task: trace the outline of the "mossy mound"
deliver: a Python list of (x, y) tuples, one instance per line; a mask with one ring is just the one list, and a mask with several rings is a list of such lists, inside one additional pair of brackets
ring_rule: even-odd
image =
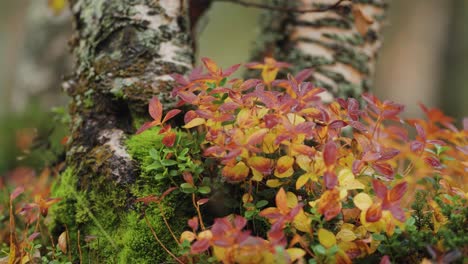
[(155, 172), (144, 169), (154, 161), (149, 152), (153, 149), (159, 149), (163, 146), (161, 142), (162, 136), (157, 134), (157, 129), (150, 129), (138, 135), (131, 136), (126, 142), (127, 149), (132, 158), (139, 163), (141, 170), (138, 178), (133, 184), (121, 185), (117, 184), (97, 175), (93, 175), (92, 185), (84, 190), (77, 190), (81, 179), (72, 167), (67, 168), (59, 177), (52, 190), (52, 196), (63, 198), (51, 211), (53, 221), (50, 226), (53, 234), (58, 235), (65, 230), (69, 231), (71, 246), (75, 260), (79, 259), (77, 244), (79, 231), (83, 262), (89, 260), (93, 263), (161, 263), (169, 261), (171, 258), (154, 238), (144, 216), (145, 216), (159, 238), (165, 246), (174, 252), (178, 251), (178, 245), (166, 226), (162, 214), (166, 218), (175, 234), (180, 234), (186, 225), (187, 219), (194, 215), (190, 200), (185, 194), (175, 191), (164, 198), (159, 205), (154, 204), (146, 205), (136, 202), (136, 198), (152, 195), (160, 195), (170, 187), (174, 185), (169, 181), (155, 179)]

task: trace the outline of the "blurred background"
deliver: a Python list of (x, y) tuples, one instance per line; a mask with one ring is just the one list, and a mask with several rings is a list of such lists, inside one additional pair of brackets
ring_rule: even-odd
[[(64, 77), (72, 73), (72, 60), (67, 43), (71, 33), (71, 19), (68, 11), (58, 12), (63, 1), (33, 0), (19, 0), (13, 1), (1, 0), (0, 8), (0, 176), (19, 166), (39, 167), (51, 163), (61, 148), (60, 142), (66, 134), (66, 108), (67, 98), (61, 91), (60, 84)], [(468, 113), (468, 70), (468, 0), (392, 0), (384, 43), (377, 69), (374, 92), (379, 98), (393, 100), (406, 105), (406, 117), (422, 117), (418, 102), (440, 108), (447, 114), (459, 120)], [(228, 3), (214, 3), (208, 14), (198, 24), (198, 57), (210, 57), (224, 67), (248, 61), (250, 52), (258, 32), (257, 21), (261, 11)], [(26, 155), (32, 144), (36, 150), (32, 155)], [(55, 4), (51, 9), (47, 2)]]

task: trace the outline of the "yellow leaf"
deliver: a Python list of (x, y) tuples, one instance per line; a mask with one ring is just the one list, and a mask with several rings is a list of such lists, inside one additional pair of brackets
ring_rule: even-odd
[(184, 126), (183, 127), (187, 129), (195, 127), (206, 123), (205, 119), (197, 117), (193, 119)]
[(310, 164), (312, 160), (307, 156), (305, 155), (300, 155), (296, 157), (296, 164), (302, 169), (306, 171), (310, 171), (311, 168)]
[(356, 207), (360, 209), (361, 211), (365, 212), (372, 204), (373, 203), (371, 198), (368, 194), (364, 193), (360, 193), (356, 195), (353, 200)]
[(359, 189), (364, 189), (365, 187), (360, 181), (356, 180), (354, 175), (350, 169), (346, 168), (344, 169), (343, 169), (339, 172), (338, 176), (340, 187), (344, 187), (343, 188), (348, 190)]
[(342, 241), (349, 242), (350, 242), (356, 239), (357, 238), (353, 231), (352, 231), (348, 229), (342, 229), (337, 233), (336, 238)]
[(248, 203), (253, 201), (253, 198), (251, 194), (247, 193), (245, 193), (242, 197), (243, 204), (244, 203)]
[(312, 232), (311, 226), (311, 223), (312, 219), (308, 217), (302, 209), (300, 211), (295, 217), (293, 221), (294, 227), (300, 231), (311, 234), (310, 233)]
[(275, 80), (277, 74), (279, 70), (278, 68), (274, 68), (264, 67), (262, 71), (262, 78), (264, 81), (264, 82), (268, 84)]
[(276, 135), (272, 133), (269, 133), (265, 135), (265, 136), (262, 143), (262, 151), (267, 154), (269, 154), (273, 153), (278, 149), (279, 145), (275, 144), (275, 142), (274, 142), (277, 136)]
[(289, 156), (283, 156), (278, 159), (276, 168), (274, 174), (276, 176), (280, 178), (291, 177), (294, 172), (293, 168), (292, 167), (294, 163), (294, 158)]
[(287, 117), (291, 124), (296, 125), (301, 124), (299, 123), (304, 123), (305, 121), (305, 119), (299, 115), (293, 113), (289, 113), (288, 112)]
[(251, 168), (252, 172), (252, 176), (253, 175), (251, 179), (254, 181), (258, 181), (256, 182), (262, 181), (263, 177), (263, 174), (256, 170), (257, 169)]
[(245, 179), (248, 175), (250, 170), (244, 162), (240, 161), (234, 166), (225, 166), (222, 170), (222, 175), (228, 179), (230, 181), (236, 182), (237, 181), (241, 181)]
[(196, 237), (196, 236), (193, 232), (189, 231), (185, 231), (181, 234), (180, 238), (180, 242), (182, 242), (186, 240), (190, 242), (192, 242)]
[(336, 238), (334, 234), (326, 229), (320, 228), (318, 231), (318, 237), (320, 244), (322, 244), (324, 247), (329, 248), (335, 245), (336, 243)]
[(282, 182), (277, 179), (269, 179), (271, 180), (267, 180), (266, 185), (271, 188), (274, 188), (278, 187), (282, 185)]
[(286, 196), (287, 202), (287, 206), (290, 208), (294, 208), (298, 203), (298, 199), (296, 195), (295, 194), (291, 192), (287, 192)]
[(58, 15), (66, 8), (67, 4), (67, 0), (48, 0), (48, 4), (49, 8), (53, 11), (55, 15)]
[(210, 231), (212, 230), (206, 230), (204, 231), (203, 231), (198, 234), (198, 238), (199, 240), (204, 239), (211, 239), (213, 236), (212, 232)]
[(298, 248), (287, 248), (286, 251), (290, 257), (291, 263), (301, 258), (305, 255), (306, 252), (302, 249)]
[(213, 252), (215, 256), (218, 260), (224, 260), (226, 257), (226, 248), (221, 247), (217, 246), (213, 246), (213, 251), (215, 252)]
[(310, 178), (309, 179), (308, 174), (304, 174), (302, 175), (297, 179), (296, 184), (296, 189), (300, 189), (302, 187), (308, 182)]

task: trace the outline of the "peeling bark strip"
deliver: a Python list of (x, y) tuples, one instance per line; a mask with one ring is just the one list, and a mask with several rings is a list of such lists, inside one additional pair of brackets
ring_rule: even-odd
[[(314, 77), (316, 85), (326, 88), (336, 96), (356, 96), (369, 89), (376, 59), (381, 43), (380, 36), (388, 0), (354, 0), (352, 1), (343, 1), (337, 8), (324, 12), (315, 12), (299, 14), (268, 11), (262, 17), (262, 31), (267, 33), (257, 48), (255, 57), (271, 55), (280, 60), (291, 62), (299, 68), (312, 68), (316, 70)], [(303, 0), (293, 1), (271, 0), (266, 2), (279, 6), (289, 5), (299, 9), (314, 8), (325, 8), (336, 4), (338, 0)], [(373, 22), (367, 24), (369, 19)]]
[(193, 56), (184, 1), (168, 0), (120, 0), (116, 1), (102, 0), (71, 0), (70, 4), (74, 16), (75, 36), (71, 42), (76, 60), (76, 71), (75, 78), (64, 85), (72, 100), (70, 111), (72, 118), (72, 134), (67, 155), (68, 164), (75, 168), (80, 176), (80, 185), (82, 189), (91, 188), (97, 184), (106, 184), (93, 182), (99, 177), (116, 184), (127, 184), (135, 181), (137, 168), (123, 144), (127, 134), (134, 133), (135, 120), (142, 119), (146, 116), (147, 102), (153, 95), (157, 95), (166, 107), (170, 107), (175, 102), (169, 96), (173, 83), (168, 75), (175, 72), (183, 74), (192, 68)]

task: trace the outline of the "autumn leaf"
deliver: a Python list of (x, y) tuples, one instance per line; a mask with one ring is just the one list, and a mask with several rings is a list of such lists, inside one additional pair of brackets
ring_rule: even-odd
[(324, 247), (329, 248), (333, 246), (337, 243), (335, 235), (331, 232), (323, 228), (320, 228), (318, 231), (318, 237), (320, 244), (322, 244)]
[(57, 244), (60, 249), (63, 253), (67, 253), (67, 232), (62, 232), (58, 238), (58, 244)]

